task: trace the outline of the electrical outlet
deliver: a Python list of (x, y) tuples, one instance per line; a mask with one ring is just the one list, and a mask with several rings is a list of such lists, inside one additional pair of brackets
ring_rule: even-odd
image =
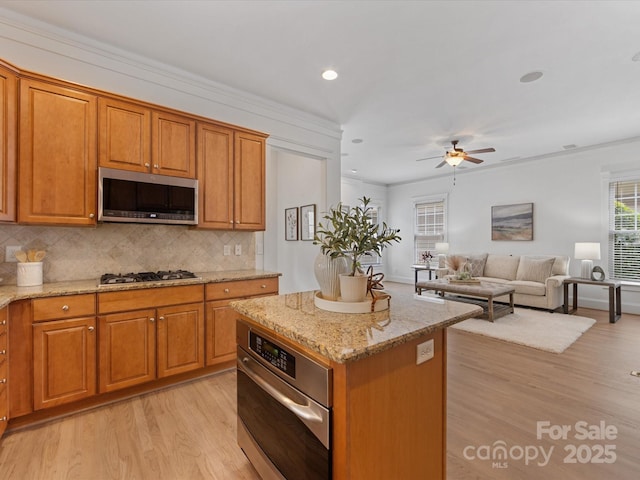
[(17, 260), (14, 254), (17, 250), (18, 251), (22, 250), (22, 246), (6, 246), (5, 257), (5, 262), (17, 262)]
[(238, 256), (242, 254), (242, 249), (241, 244), (236, 244), (235, 247), (235, 255)]
[(228, 256), (231, 255), (231, 246), (229, 245), (224, 245), (223, 250), (223, 254), (224, 256)]
[(433, 358), (434, 356), (434, 341), (435, 340), (431, 339), (422, 343), (417, 346), (417, 350), (416, 365), (419, 365)]

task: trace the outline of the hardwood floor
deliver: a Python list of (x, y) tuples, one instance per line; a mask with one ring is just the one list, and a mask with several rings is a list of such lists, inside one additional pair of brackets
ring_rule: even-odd
[[(452, 329), (448, 330), (448, 479), (591, 480), (610, 478), (619, 480), (636, 479), (640, 465), (640, 378), (631, 376), (630, 370), (640, 370), (640, 316), (624, 315), (617, 324), (608, 324), (606, 312), (582, 309), (577, 314), (597, 318), (598, 322), (563, 354), (552, 354)], [(86, 412), (39, 426), (10, 433), (0, 443), (0, 478), (8, 480), (80, 480), (142, 479), (181, 480), (204, 479), (257, 480), (258, 476), (237, 446), (235, 438), (235, 372), (224, 373)], [(611, 440), (578, 440), (574, 438), (576, 421), (599, 426), (601, 421), (617, 429), (617, 437)], [(614, 463), (563, 463), (571, 444), (579, 447), (579, 460), (598, 453), (598, 445), (613, 444), (616, 457)], [(566, 440), (536, 439), (536, 424), (539, 420), (573, 427)], [(501, 440), (510, 451), (504, 468), (493, 467), (491, 460), (472, 458), (470, 454), (483, 453), (482, 446), (494, 447)], [(527, 464), (518, 457), (521, 448), (540, 452), (541, 447), (547, 452), (554, 447), (547, 466), (538, 466), (541, 456)]]

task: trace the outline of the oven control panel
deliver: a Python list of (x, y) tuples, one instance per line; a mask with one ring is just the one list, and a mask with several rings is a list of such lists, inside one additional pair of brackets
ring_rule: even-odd
[(296, 358), (280, 346), (251, 331), (249, 335), (250, 344), (249, 348), (258, 355), (273, 366), (292, 378), (296, 379)]

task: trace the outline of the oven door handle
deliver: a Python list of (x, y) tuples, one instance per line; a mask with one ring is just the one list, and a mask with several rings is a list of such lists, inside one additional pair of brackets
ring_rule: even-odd
[(251, 363), (253, 360), (246, 356), (238, 359), (237, 366), (251, 379), (282, 405), (297, 416), (309, 422), (323, 423), (323, 417), (314, 410), (314, 405), (310, 403), (303, 405), (298, 403), (287, 396), (274, 387), (257, 372), (251, 368)]

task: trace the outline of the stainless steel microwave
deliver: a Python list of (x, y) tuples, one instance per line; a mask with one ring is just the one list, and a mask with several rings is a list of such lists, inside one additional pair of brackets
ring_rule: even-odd
[(98, 213), (98, 221), (107, 222), (148, 223), (194, 225), (198, 223), (198, 180), (170, 176), (126, 171), (100, 167), (99, 172)]

